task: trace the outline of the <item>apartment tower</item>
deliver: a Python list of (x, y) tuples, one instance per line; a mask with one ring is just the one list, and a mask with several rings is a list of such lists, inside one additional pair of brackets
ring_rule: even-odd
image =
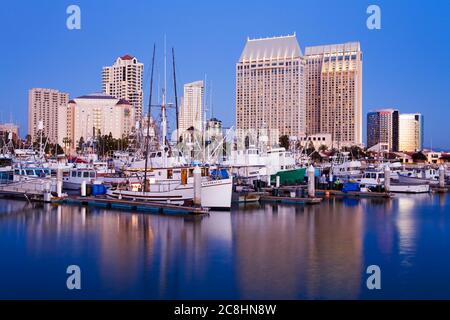
[(60, 114), (67, 106), (69, 99), (69, 94), (52, 89), (37, 88), (29, 89), (28, 106), (28, 132), (34, 141), (40, 129), (39, 125), (42, 121), (42, 128), (44, 136), (48, 138), (51, 143), (58, 143), (60, 134), (59, 131), (61, 127), (59, 123), (61, 119)]
[(135, 121), (140, 121), (142, 115), (143, 99), (143, 72), (144, 66), (136, 58), (129, 55), (125, 55), (116, 59), (115, 63), (111, 66), (107, 66), (103, 67), (102, 82), (102, 89), (104, 94), (129, 101), (134, 109)]
[(370, 148), (378, 144), (383, 144), (387, 146), (387, 150), (395, 152), (399, 150), (399, 114), (398, 110), (392, 109), (384, 109), (370, 112), (367, 115), (367, 148)]
[(184, 85), (184, 93), (180, 110), (179, 121), (179, 134), (183, 134), (186, 130), (192, 127), (199, 131), (202, 131), (203, 110), (204, 94), (204, 81), (196, 81)]
[(251, 136), (256, 135), (259, 129), (267, 129), (271, 143), (277, 143), (280, 135), (297, 136), (305, 132), (305, 95), (304, 66), (301, 50), (295, 34), (287, 36), (257, 39), (248, 39), (236, 67), (236, 128), (240, 131), (237, 133)]
[(419, 151), (423, 149), (424, 130), (423, 128), (424, 124), (424, 120), (423, 116), (419, 113), (415, 113), (411, 114), (400, 114), (399, 119), (399, 150), (407, 152), (414, 152)]
[(362, 140), (362, 54), (359, 42), (350, 42), (352, 43), (305, 47), (306, 108), (306, 128), (307, 134), (327, 133), (332, 135), (333, 144), (338, 147), (361, 144)]

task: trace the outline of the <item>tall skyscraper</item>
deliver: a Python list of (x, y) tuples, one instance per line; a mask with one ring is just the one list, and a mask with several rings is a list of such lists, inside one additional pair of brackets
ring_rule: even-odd
[(103, 67), (102, 84), (103, 93), (107, 95), (112, 96), (118, 99), (124, 99), (130, 102), (135, 110), (135, 120), (139, 121), (142, 115), (143, 99), (143, 71), (144, 67), (142, 63), (138, 62), (137, 58), (133, 57), (129, 55), (125, 55), (116, 59), (115, 63), (111, 66), (107, 66)]
[(419, 113), (415, 113), (411, 114), (400, 114), (399, 119), (399, 151), (412, 152), (419, 151), (423, 149), (423, 145), (424, 129), (423, 131), (424, 120), (423, 116)]
[(327, 133), (331, 134), (333, 142), (336, 146), (362, 144), (362, 54), (359, 42), (350, 42), (352, 43), (306, 47), (305, 51), (306, 97), (306, 130), (308, 134)]
[(248, 39), (244, 49), (236, 66), (236, 128), (243, 131), (252, 130), (256, 133), (258, 129), (267, 129), (271, 143), (277, 142), (280, 135), (297, 136), (305, 132), (305, 96), (304, 65), (302, 57), (302, 53), (295, 34), (287, 36), (258, 39)]
[(399, 143), (399, 114), (398, 110), (392, 109), (382, 109), (384, 110), (379, 110), (367, 113), (367, 149), (380, 143), (386, 145), (389, 151), (398, 151)]
[(60, 119), (59, 115), (67, 106), (69, 98), (69, 94), (57, 91), (59, 90), (39, 88), (34, 88), (29, 90), (28, 107), (28, 132), (34, 141), (39, 131), (39, 125), (41, 121), (44, 135), (48, 138), (51, 143), (57, 143), (59, 140), (59, 130), (60, 126), (59, 123)]
[(180, 109), (179, 122), (179, 134), (183, 134), (189, 128), (193, 127), (197, 130), (202, 131), (203, 108), (204, 94), (204, 85), (203, 81), (196, 81), (184, 85), (184, 94), (182, 100), (182, 104)]

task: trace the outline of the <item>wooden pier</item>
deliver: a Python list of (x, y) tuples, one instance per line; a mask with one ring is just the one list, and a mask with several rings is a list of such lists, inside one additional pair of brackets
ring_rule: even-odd
[(134, 201), (111, 199), (95, 197), (68, 197), (60, 201), (65, 204), (75, 205), (90, 206), (115, 209), (130, 211), (134, 211), (147, 212), (156, 214), (179, 215), (204, 215), (209, 213), (209, 209), (205, 208), (190, 206), (183, 206), (166, 203), (158, 203), (139, 201)]

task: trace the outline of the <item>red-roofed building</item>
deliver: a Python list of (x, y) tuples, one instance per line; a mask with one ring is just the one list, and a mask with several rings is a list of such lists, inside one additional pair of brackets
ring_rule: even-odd
[(143, 100), (143, 73), (144, 65), (138, 61), (136, 57), (127, 54), (117, 58), (115, 62), (112, 66), (107, 66), (103, 67), (102, 82), (102, 90), (104, 94), (115, 97), (120, 100), (126, 100), (134, 109), (135, 121), (139, 120), (142, 114)]

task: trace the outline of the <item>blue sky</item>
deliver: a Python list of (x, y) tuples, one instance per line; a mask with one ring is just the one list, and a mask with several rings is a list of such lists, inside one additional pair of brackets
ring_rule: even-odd
[[(11, 115), (21, 126), (22, 134), (26, 133), (27, 111), (27, 90), (33, 87), (48, 87), (67, 92), (73, 97), (88, 93), (101, 91), (101, 70), (104, 65), (112, 64), (116, 57), (127, 53), (137, 57), (147, 66), (144, 81), (145, 89), (148, 94), (151, 53), (153, 42), (157, 44), (157, 66), (155, 77), (162, 85), (163, 73), (163, 42), (166, 34), (168, 47), (176, 46), (179, 92), (182, 84), (206, 77), (212, 84), (214, 116), (221, 118), (226, 126), (234, 125), (234, 96), (235, 66), (247, 38), (284, 35), (296, 32), (302, 51), (305, 46), (356, 41), (360, 41), (364, 54), (363, 77), (363, 109), (365, 134), (365, 116), (368, 111), (382, 107), (396, 107), (402, 112), (422, 112), (425, 117), (425, 146), (450, 148), (450, 77), (450, 0), (417, 1), (409, 0), (369, 1), (358, 0), (294, 1), (201, 1), (134, 1), (97, 0), (83, 1), (24, 1), (18, 0), (3, 3), (0, 15), (0, 91), (2, 99), (0, 107), (0, 121), (8, 121)], [(366, 26), (366, 9), (372, 3), (381, 7), (382, 30), (369, 30)], [(81, 7), (81, 30), (67, 30), (66, 25), (66, 9), (71, 3)]]

